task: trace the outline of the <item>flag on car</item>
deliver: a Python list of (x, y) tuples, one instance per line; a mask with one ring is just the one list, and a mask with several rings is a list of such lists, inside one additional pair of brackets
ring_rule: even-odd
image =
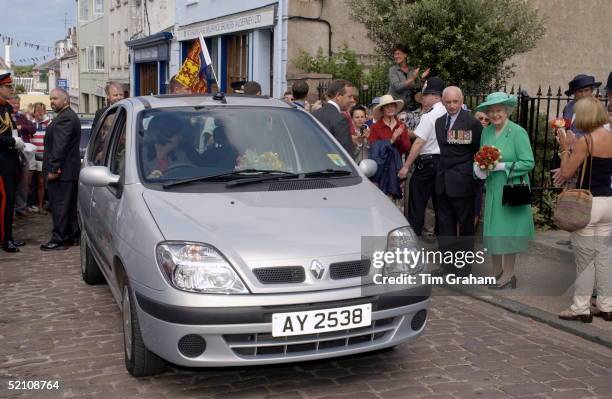
[[(208, 77), (207, 70), (211, 68), (212, 64), (207, 49), (203, 52), (202, 42), (205, 47), (205, 43), (202, 38), (201, 40), (194, 41), (182, 66), (176, 76), (176, 80), (185, 87), (190, 89), (192, 93), (207, 93), (207, 83)], [(204, 61), (202, 61), (202, 56), (203, 55)]]

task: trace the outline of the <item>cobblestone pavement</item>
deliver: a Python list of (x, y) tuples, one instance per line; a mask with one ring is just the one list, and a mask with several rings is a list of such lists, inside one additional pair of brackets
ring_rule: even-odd
[[(61, 379), (64, 387), (59, 391), (23, 392), (19, 395), (35, 397), (154, 398), (427, 398), (612, 398), (612, 350), (584, 340), (482, 302), (462, 297), (438, 296), (433, 299), (429, 322), (424, 334), (416, 340), (389, 351), (330, 360), (279, 366), (203, 370), (170, 368), (161, 376), (139, 379), (132, 378), (124, 368), (120, 314), (106, 285), (89, 287), (80, 280), (78, 248), (52, 253), (42, 253), (38, 248), (50, 229), (48, 220), (39, 215), (28, 219), (35, 227), (17, 229), (16, 235), (29, 243), (19, 255), (0, 252), (0, 379)], [(7, 392), (5, 380), (0, 391), (1, 398), (19, 396), (13, 391)]]

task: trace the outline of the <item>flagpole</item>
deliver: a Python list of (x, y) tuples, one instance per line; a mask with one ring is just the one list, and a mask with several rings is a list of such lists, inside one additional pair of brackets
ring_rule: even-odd
[(215, 72), (213, 63), (204, 40), (202, 33), (200, 33), (199, 36), (200, 44), (204, 59), (208, 66), (209, 65), (210, 65), (215, 82), (217, 85), (218, 93), (220, 90), (220, 86)]

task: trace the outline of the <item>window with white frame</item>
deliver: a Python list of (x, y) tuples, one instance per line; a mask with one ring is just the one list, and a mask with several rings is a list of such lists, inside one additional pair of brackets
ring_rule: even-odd
[(81, 59), (80, 60), (81, 70), (84, 71), (88, 71), (87, 52), (87, 48), (84, 48), (80, 50), (80, 55)]
[(111, 68), (112, 68), (116, 67), (116, 59), (115, 40), (115, 34), (113, 33), (111, 33), (111, 38), (110, 42), (111, 48), (111, 65), (110, 63)]
[(116, 36), (116, 48), (117, 52), (116, 67), (121, 68), (123, 64), (123, 58), (122, 54), (123, 50), (123, 45), (121, 39), (121, 31), (117, 31)]
[(88, 21), (89, 17), (89, 0), (79, 0), (79, 20), (82, 21)]
[(122, 62), (124, 67), (129, 67), (129, 49), (126, 44), (128, 40), (128, 29), (124, 29), (123, 33), (123, 37), (122, 46), (124, 46), (124, 57)]
[(102, 16), (104, 13), (104, 0), (94, 0), (94, 9), (93, 11), (95, 16)]
[(95, 46), (95, 69), (98, 70), (104, 70), (104, 46)]
[(94, 47), (89, 47), (87, 48), (88, 56), (88, 61), (87, 63), (88, 67), (88, 71), (91, 71), (95, 69), (95, 60)]

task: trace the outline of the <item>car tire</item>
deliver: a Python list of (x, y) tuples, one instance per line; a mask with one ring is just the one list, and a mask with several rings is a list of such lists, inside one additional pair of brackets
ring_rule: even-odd
[(134, 302), (134, 296), (128, 283), (126, 282), (123, 288), (122, 315), (123, 325), (125, 365), (128, 371), (133, 377), (142, 377), (155, 375), (163, 373), (165, 369), (166, 362), (158, 356), (146, 348), (143, 341)]
[(98, 264), (94, 258), (89, 247), (87, 237), (84, 231), (81, 232), (80, 246), (81, 268), (83, 281), (90, 285), (94, 285), (101, 284), (105, 283), (105, 278), (100, 269)]

